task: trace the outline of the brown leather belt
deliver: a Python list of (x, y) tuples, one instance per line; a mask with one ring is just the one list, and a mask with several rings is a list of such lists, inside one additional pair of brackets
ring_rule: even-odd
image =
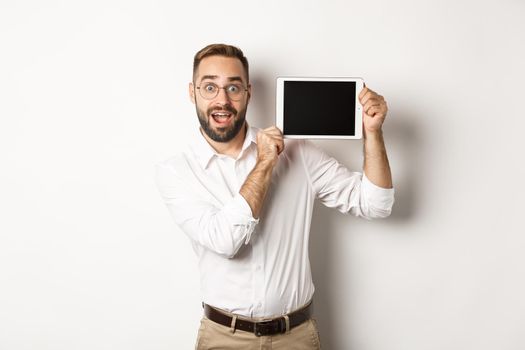
[[(235, 322), (235, 329), (237, 329), (253, 333), (257, 336), (264, 336), (273, 335), (286, 332), (286, 320), (284, 316), (259, 322), (253, 322), (245, 319), (237, 318)], [(233, 317), (226, 314), (215, 308), (203, 303), (204, 313), (207, 318), (224, 326), (232, 327), (232, 323)], [(310, 302), (307, 306), (287, 315), (289, 319), (289, 328), (291, 329), (310, 319), (312, 310), (312, 303)]]

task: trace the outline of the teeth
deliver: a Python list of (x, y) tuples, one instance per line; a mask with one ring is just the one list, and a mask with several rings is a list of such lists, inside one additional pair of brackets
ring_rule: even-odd
[(217, 119), (225, 119), (230, 117), (232, 115), (228, 113), (212, 113), (212, 116)]

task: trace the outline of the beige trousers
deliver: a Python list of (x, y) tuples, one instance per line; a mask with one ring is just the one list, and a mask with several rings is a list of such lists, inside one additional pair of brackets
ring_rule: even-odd
[(293, 350), (320, 350), (320, 340), (317, 325), (314, 319), (306, 321), (300, 325), (291, 329), (288, 333), (279, 334), (271, 336), (258, 336), (249, 332), (238, 330), (233, 331), (231, 328), (221, 325), (210, 320), (204, 316), (201, 320), (201, 324), (199, 330), (195, 350), (235, 350), (239, 349), (246, 350), (268, 350), (272, 349)]

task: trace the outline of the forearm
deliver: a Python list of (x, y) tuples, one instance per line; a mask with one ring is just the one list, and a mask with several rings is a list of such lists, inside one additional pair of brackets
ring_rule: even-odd
[(381, 130), (374, 132), (369, 132), (365, 133), (364, 142), (364, 171), (369, 180), (376, 185), (383, 188), (393, 188), (391, 172), (388, 159), (385, 145), (382, 132)]
[(253, 217), (258, 218), (263, 205), (270, 182), (274, 165), (273, 162), (267, 161), (262, 161), (258, 160), (255, 166), (250, 173), (241, 188), (240, 193), (245, 199), (251, 208)]
[(254, 229), (258, 222), (252, 216), (251, 209), (242, 195), (238, 194), (230, 200), (226, 199), (219, 205), (216, 201), (204, 196), (201, 196), (197, 193), (204, 193), (208, 190), (210, 185), (206, 185), (192, 176), (182, 178), (172, 165), (162, 164), (156, 166), (156, 182), (161, 195), (176, 223), (192, 241), (209, 250), (228, 258), (233, 258), (241, 247), (249, 242)]

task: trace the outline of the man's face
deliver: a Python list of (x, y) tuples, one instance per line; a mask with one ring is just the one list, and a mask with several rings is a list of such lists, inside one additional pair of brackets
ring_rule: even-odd
[[(234, 138), (242, 128), (244, 124), (247, 107), (250, 97), (251, 87), (248, 83), (242, 64), (237, 58), (218, 56), (210, 56), (201, 60), (200, 64), (195, 74), (194, 83), (190, 83), (189, 90), (192, 101), (196, 106), (197, 115), (202, 128), (208, 137), (217, 142), (228, 142)], [(232, 84), (235, 84), (248, 89), (238, 101), (233, 101), (222, 87), (226, 87)], [(203, 83), (212, 83), (220, 87), (217, 96), (211, 99), (204, 99), (197, 87), (205, 88)]]

